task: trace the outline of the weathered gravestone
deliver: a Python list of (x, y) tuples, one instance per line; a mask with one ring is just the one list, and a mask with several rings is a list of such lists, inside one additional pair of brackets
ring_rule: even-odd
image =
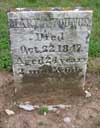
[(34, 83), (40, 79), (41, 79), (39, 86), (42, 84), (57, 86), (63, 87), (73, 86), (77, 86), (77, 85), (81, 86), (84, 85), (85, 81), (86, 70), (87, 66), (88, 54), (89, 39), (91, 31), (92, 21), (92, 11), (90, 10), (77, 10), (79, 9), (71, 10), (64, 10), (62, 9), (61, 11), (57, 10), (53, 11), (48, 10), (46, 11), (41, 11), (23, 10), (9, 11), (8, 14), (9, 27), (11, 44), (11, 51), (13, 63), (13, 70), (15, 82), (32, 82)]

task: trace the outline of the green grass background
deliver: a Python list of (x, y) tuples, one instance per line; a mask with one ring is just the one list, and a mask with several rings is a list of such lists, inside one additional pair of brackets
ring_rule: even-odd
[(11, 9), (9, 8), (24, 7), (38, 8), (53, 7), (72, 7), (72, 8), (81, 6), (87, 8), (89, 8), (93, 10), (93, 25), (92, 32), (90, 40), (89, 52), (89, 56), (94, 57), (100, 57), (100, 0), (0, 0), (0, 69), (5, 69), (10, 70), (11, 68), (11, 55), (10, 57), (9, 37), (7, 21), (7, 10)]

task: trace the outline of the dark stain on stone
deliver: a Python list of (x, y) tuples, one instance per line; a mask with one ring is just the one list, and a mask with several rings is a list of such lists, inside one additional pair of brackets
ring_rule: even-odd
[(48, 19), (52, 19), (53, 18), (53, 14), (50, 12), (45, 12), (44, 14)]
[(17, 96), (18, 97), (22, 97), (35, 94), (40, 94), (38, 95), (44, 94), (46, 97), (47, 93), (52, 92), (56, 92), (58, 90), (63, 92), (67, 90), (71, 90), (69, 91), (73, 94), (80, 94), (81, 91), (82, 93), (82, 88), (83, 86), (81, 84), (81, 80), (83, 80), (84, 75), (79, 75), (80, 72), (74, 72), (73, 74), (73, 72), (65, 74), (63, 73), (58, 72), (54, 72), (52, 71), (52, 67), (47, 65), (43, 65), (39, 70), (41, 71), (40, 74), (23, 74), (23, 79), (22, 83), (18, 86), (21, 86), (21, 89), (18, 91)]

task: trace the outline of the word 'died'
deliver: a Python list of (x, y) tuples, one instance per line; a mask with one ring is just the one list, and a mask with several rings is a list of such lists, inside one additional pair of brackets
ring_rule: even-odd
[(37, 38), (36, 41), (42, 41), (44, 38), (44, 40), (48, 40), (55, 41), (55, 40), (60, 41), (64, 40), (64, 33), (57, 34), (55, 35), (51, 33), (46, 34), (44, 33), (36, 33)]

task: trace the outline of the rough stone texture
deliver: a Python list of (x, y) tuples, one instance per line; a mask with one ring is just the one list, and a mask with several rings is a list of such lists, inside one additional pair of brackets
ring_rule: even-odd
[(88, 55), (88, 47), (89, 37), (91, 32), (92, 20), (92, 11), (88, 10), (84, 10), (84, 11), (75, 9), (77, 10), (63, 11), (29, 11), (25, 10), (19, 11), (12, 11), (8, 12), (9, 29), (10, 33), (11, 47), (11, 51), (13, 62), (13, 67), (14, 77), (16, 82), (20, 81), (21, 82), (28, 82), (32, 81), (37, 84), (50, 85), (51, 87), (55, 85), (59, 86), (66, 85), (71, 86), (80, 85), (84, 85), (85, 81), (85, 77), (87, 65)]

